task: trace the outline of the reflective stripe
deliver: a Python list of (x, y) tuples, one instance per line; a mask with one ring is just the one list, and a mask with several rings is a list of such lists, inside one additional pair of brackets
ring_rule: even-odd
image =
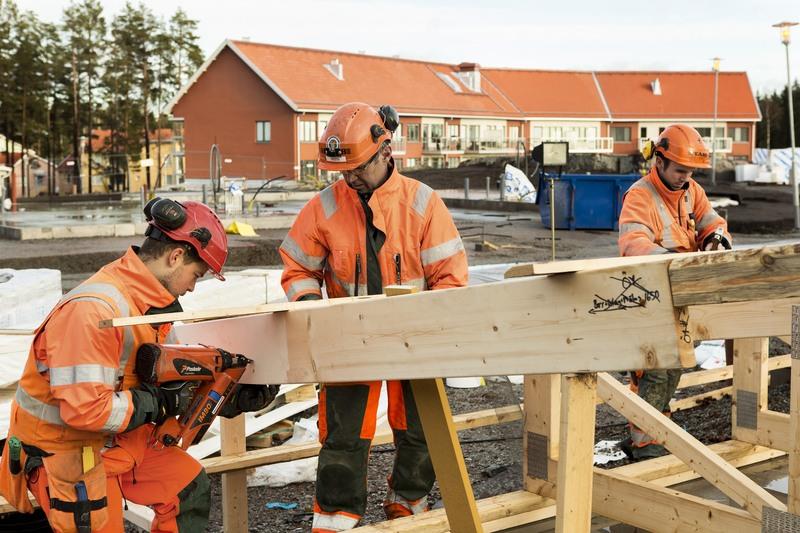
[(98, 364), (80, 364), (80, 365), (52, 368), (50, 370), (50, 382), (51, 386), (57, 386), (72, 385), (80, 383), (102, 383), (111, 387), (115, 387), (117, 369), (103, 366)]
[(644, 232), (648, 236), (650, 240), (655, 240), (655, 236), (651, 229), (646, 225), (641, 223), (635, 222), (630, 222), (628, 223), (620, 224), (619, 231), (620, 236), (628, 233), (635, 232)]
[(321, 529), (331, 531), (345, 531), (355, 528), (360, 519), (357, 517), (346, 514), (338, 513), (326, 514), (328, 513), (315, 512), (314, 515), (312, 525), (312, 530)]
[(19, 407), (38, 419), (55, 425), (66, 426), (66, 423), (62, 420), (58, 406), (45, 403), (33, 397), (18, 384), (15, 396), (15, 400)]
[(336, 184), (335, 182), (319, 193), (320, 200), (326, 219), (330, 219), (334, 215), (338, 208), (333, 188)]
[[(62, 302), (66, 300), (93, 299), (99, 299), (95, 296), (88, 296), (78, 297), (83, 294), (101, 294), (107, 296), (115, 302), (119, 311), (121, 317), (126, 317), (130, 316), (130, 308), (127, 301), (119, 290), (113, 285), (109, 283), (91, 283), (80, 285), (75, 288), (62, 298)], [(124, 377), (125, 369), (129, 360), (133, 353), (134, 343), (134, 336), (132, 326), (125, 326), (123, 329), (123, 343), (120, 355), (120, 365), (117, 371), (117, 380), (120, 386)]]
[[(354, 284), (342, 281), (336, 276), (335, 272), (331, 271), (332, 280), (341, 287), (345, 291), (348, 296), (355, 296)], [(359, 284), (358, 287), (359, 288), (358, 293), (359, 295), (364, 296), (368, 294), (368, 286), (365, 284)]]
[(119, 432), (126, 416), (129, 404), (129, 396), (124, 392), (115, 392), (113, 398), (111, 411), (107, 420), (100, 431), (114, 433)]
[(667, 254), (671, 252), (667, 249), (657, 245), (654, 245), (653, 249), (649, 252), (648, 251), (648, 255), (656, 255)]
[(675, 238), (671, 230), (671, 228), (674, 222), (674, 218), (667, 208), (663, 200), (654, 186), (648, 180), (642, 179), (633, 185), (645, 188), (650, 194), (659, 216), (662, 226), (662, 232), (660, 246), (669, 250), (678, 248), (680, 245)]
[(36, 367), (38, 372), (41, 373), (47, 372), (49, 369), (45, 362), (36, 359), (35, 362)]
[(290, 302), (295, 300), (300, 293), (312, 290), (321, 296), (321, 288), (319, 282), (315, 279), (302, 279), (292, 283), (286, 293), (287, 298)]
[(413, 202), (412, 207), (420, 216), (424, 217), (429, 201), (433, 193), (433, 189), (424, 183), (420, 183)]
[(389, 488), (384, 505), (385, 506), (392, 504), (398, 504), (407, 509), (413, 514), (419, 514), (428, 511), (427, 496), (416, 500), (409, 500), (399, 495), (391, 488)]
[(433, 247), (421, 251), (421, 259), (423, 266), (427, 266), (431, 264), (448, 258), (464, 250), (463, 244), (460, 237), (455, 237), (455, 238)]
[(179, 340), (176, 335), (175, 328), (170, 328), (168, 333), (164, 341), (165, 344), (178, 344)]
[(305, 253), (300, 246), (291, 236), (287, 235), (280, 247), (280, 248), (296, 261), (302, 265), (308, 270), (317, 271), (321, 270), (324, 264), (325, 258), (324, 256), (314, 256)]
[(697, 228), (698, 232), (702, 233), (705, 228), (712, 224), (717, 222), (718, 220), (722, 220), (722, 218), (712, 207), (702, 218), (697, 224)]
[(632, 443), (634, 447), (640, 448), (648, 445), (655, 444), (660, 444), (657, 440), (637, 427), (631, 424), (630, 429), (630, 434)]

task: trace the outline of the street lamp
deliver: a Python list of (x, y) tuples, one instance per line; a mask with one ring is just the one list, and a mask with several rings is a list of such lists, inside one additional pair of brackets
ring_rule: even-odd
[(800, 229), (800, 200), (798, 197), (798, 185), (796, 173), (795, 150), (795, 141), (793, 107), (793, 102), (791, 81), (789, 56), (790, 28), (798, 24), (797, 22), (791, 22), (785, 21), (772, 25), (780, 30), (782, 43), (785, 45), (786, 55), (787, 86), (789, 121), (791, 152), (791, 178), (793, 194), (793, 202), (795, 214), (795, 219), (794, 230)]
[(721, 58), (715, 56), (712, 60), (712, 69), (714, 72), (714, 80), (713, 119), (711, 136), (712, 164), (712, 169), (711, 182), (712, 186), (716, 186), (716, 135), (717, 125), (718, 103), (718, 85), (719, 71)]

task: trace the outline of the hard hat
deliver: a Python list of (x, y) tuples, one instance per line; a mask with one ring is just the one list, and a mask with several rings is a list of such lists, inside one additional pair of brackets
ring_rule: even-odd
[(690, 126), (683, 124), (674, 124), (667, 127), (660, 135), (654, 146), (655, 152), (676, 163), (690, 168), (711, 168), (709, 150), (697, 130)]
[(205, 204), (193, 201), (176, 202), (170, 199), (157, 197), (148, 202), (144, 209), (145, 216), (149, 225), (145, 233), (146, 236), (160, 240), (165, 236), (174, 241), (186, 243), (192, 246), (198, 255), (202, 259), (217, 278), (225, 281), (221, 273), (228, 255), (227, 238), (223, 225), (215, 213)]
[(390, 140), (399, 123), (398, 115), (392, 106), (384, 105), (377, 111), (366, 103), (354, 102), (341, 106), (333, 115), (319, 141), (318, 167), (323, 170), (344, 171), (355, 169), (372, 158), (384, 142)]

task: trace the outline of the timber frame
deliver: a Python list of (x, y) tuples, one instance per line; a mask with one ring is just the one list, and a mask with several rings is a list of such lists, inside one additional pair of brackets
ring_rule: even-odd
[[(418, 294), (286, 306), (282, 309), (206, 314), (201, 318), (218, 320), (182, 326), (180, 341), (214, 344), (255, 357), (257, 369), (247, 380), (252, 383), (347, 381), (366, 379), (412, 379), (429, 446), (440, 451), (432, 458), (446, 509), (362, 528), (358, 531), (443, 531), (466, 532), (495, 531), (555, 517), (557, 532), (588, 532), (593, 513), (651, 531), (696, 531), (743, 532), (800, 530), (800, 307), (800, 244), (703, 254), (679, 254), (641, 260), (627, 258), (546, 265), (546, 276), (538, 276), (537, 265), (514, 268), (503, 283)], [(442, 377), (526, 373), (524, 411), (524, 490), (475, 502), (441, 382)], [(734, 339), (734, 366), (715, 375), (734, 378), (729, 392), (733, 399), (733, 440), (706, 447), (604, 371), (694, 366), (693, 341), (703, 339)], [(605, 402), (662, 442), (672, 455), (611, 470), (592, 468), (595, 404)], [(767, 410), (768, 371), (788, 364), (786, 358), (768, 360), (768, 336), (792, 335), (790, 415)], [(745, 476), (738, 468), (789, 454), (789, 492), (787, 505)], [(737, 504), (727, 505), (673, 490), (668, 487), (698, 477), (703, 477)], [(229, 463), (227, 468), (213, 469), (214, 460), (205, 461), (209, 471), (236, 470), (270, 462), (243, 452), (216, 460)], [(246, 520), (226, 521), (226, 531), (246, 531)], [(703, 377), (684, 376), (685, 384), (700, 383)]]

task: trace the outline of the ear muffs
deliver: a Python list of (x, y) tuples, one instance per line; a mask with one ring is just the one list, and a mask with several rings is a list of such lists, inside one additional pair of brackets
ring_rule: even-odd
[(655, 145), (652, 140), (648, 140), (641, 148), (641, 153), (645, 161), (649, 161), (655, 153)]
[(381, 126), (377, 124), (373, 124), (370, 129), (371, 134), (373, 142), (377, 142), (386, 132)]
[(186, 212), (181, 204), (171, 199), (156, 197), (148, 202), (144, 209), (144, 212), (147, 222), (153, 221), (156, 226), (168, 230), (174, 230), (180, 228), (185, 222), (187, 217)]
[(399, 125), (400, 122), (398, 112), (390, 105), (383, 105), (379, 108), (378, 113), (381, 118), (386, 129), (391, 132), (394, 133)]

